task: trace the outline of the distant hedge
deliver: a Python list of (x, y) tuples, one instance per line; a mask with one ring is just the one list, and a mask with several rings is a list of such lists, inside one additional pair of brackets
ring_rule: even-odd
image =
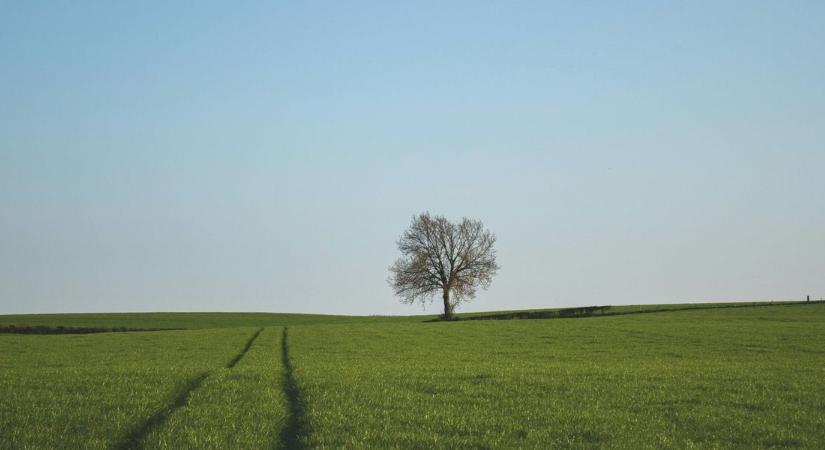
[(70, 327), (58, 326), (54, 327), (46, 326), (21, 326), (9, 325), (7, 326), (0, 326), (0, 334), (34, 334), (41, 335), (64, 334), (83, 334), (113, 332), (134, 332), (157, 331), (180, 330), (180, 328), (139, 328), (117, 327)]
[(611, 315), (605, 313), (611, 306), (589, 306), (585, 307), (580, 307), (546, 311), (521, 311), (479, 316), (471, 316), (460, 320), (497, 320), (520, 319), (537, 319), (550, 318), (573, 317), (589, 317), (595, 315)]
[(806, 305), (824, 302), (821, 300), (810, 300), (806, 301), (762, 302), (715, 304), (705, 304), (658, 308), (654, 307), (649, 309), (631, 310), (610, 310), (611, 306), (589, 306), (551, 310), (529, 311), (519, 311), (455, 318), (455, 320), (494, 320), (576, 318), (598, 316), (608, 316), (638, 314), (685, 311), (691, 311), (712, 309), (781, 306)]

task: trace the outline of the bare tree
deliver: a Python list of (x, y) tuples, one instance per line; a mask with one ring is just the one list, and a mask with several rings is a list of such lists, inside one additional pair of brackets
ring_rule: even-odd
[(444, 319), (451, 319), (456, 305), (474, 298), (478, 287), (487, 289), (498, 269), (494, 247), (496, 238), (480, 221), (463, 218), (461, 222), (456, 224), (449, 222), (446, 218), (423, 213), (413, 219), (409, 229), (404, 232), (397, 244), (402, 255), (389, 269), (391, 273), (388, 281), (403, 303), (427, 302), (432, 300), (437, 293), (441, 293), (444, 307)]

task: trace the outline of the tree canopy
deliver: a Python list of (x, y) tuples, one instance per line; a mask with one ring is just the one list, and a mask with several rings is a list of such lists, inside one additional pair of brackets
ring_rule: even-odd
[(404, 303), (431, 302), (437, 293), (441, 293), (444, 306), (444, 317), (451, 320), (455, 308), (459, 303), (468, 301), (474, 298), (479, 287), (487, 290), (499, 268), (496, 262), (495, 235), (485, 228), (481, 221), (464, 218), (459, 223), (453, 223), (441, 216), (432, 216), (427, 211), (413, 218), (409, 227), (396, 243), (402, 255), (390, 268), (389, 282), (395, 293)]

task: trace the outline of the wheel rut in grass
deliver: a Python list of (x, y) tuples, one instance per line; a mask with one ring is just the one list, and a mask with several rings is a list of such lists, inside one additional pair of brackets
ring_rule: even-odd
[(303, 398), (302, 394), (295, 378), (293, 368), (289, 357), (288, 334), (286, 326), (283, 330), (281, 343), (283, 372), (284, 376), (283, 388), (288, 404), (288, 418), (285, 427), (281, 430), (280, 437), (281, 448), (290, 449), (304, 449), (308, 448), (304, 439), (308, 435), (310, 431), (306, 417)]
[(228, 368), (233, 368), (243, 357), (263, 330), (262, 327), (255, 332), (247, 342), (245, 346), (240, 353), (233, 358), (226, 366)]
[[(147, 435), (167, 421), (170, 416), (178, 409), (188, 404), (191, 394), (198, 389), (210, 374), (209, 372), (203, 372), (194, 378), (188, 381), (176, 394), (171, 402), (158, 410), (143, 423), (132, 431), (117, 445), (113, 448), (120, 450), (124, 450), (139, 449), (144, 447), (143, 441)], [(226, 368), (233, 368), (243, 357), (263, 330), (261, 327), (254, 333), (246, 343), (244, 349), (227, 364)]]
[(174, 411), (187, 404), (192, 392), (198, 388), (203, 382), (208, 377), (209, 373), (202, 373), (190, 380), (186, 384), (176, 395), (173, 401), (169, 404), (157, 411), (147, 420), (140, 426), (132, 431), (116, 448), (122, 450), (143, 448), (143, 439), (153, 430), (165, 422)]

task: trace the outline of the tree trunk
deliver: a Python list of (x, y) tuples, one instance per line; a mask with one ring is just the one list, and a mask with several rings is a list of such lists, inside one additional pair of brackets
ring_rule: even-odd
[(444, 318), (447, 320), (451, 320), (453, 316), (452, 306), (450, 302), (450, 296), (449, 289), (445, 288), (443, 291), (444, 313)]

